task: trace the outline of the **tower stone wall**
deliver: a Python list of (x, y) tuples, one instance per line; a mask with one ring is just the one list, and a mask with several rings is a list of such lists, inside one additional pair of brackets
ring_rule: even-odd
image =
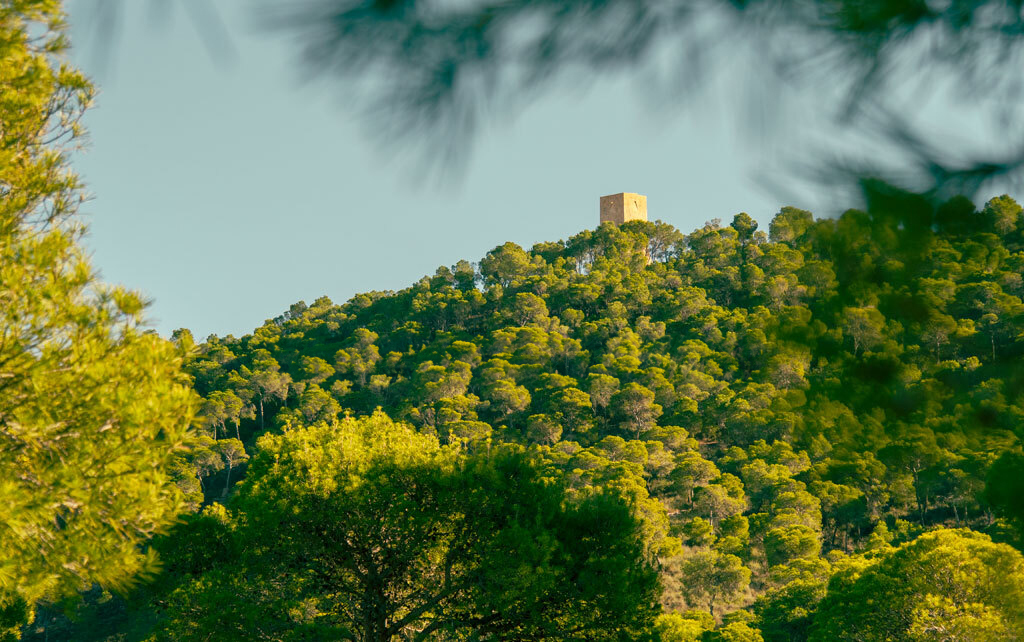
[(620, 224), (634, 220), (647, 220), (647, 201), (646, 196), (634, 193), (619, 193), (600, 197), (600, 223), (609, 222)]

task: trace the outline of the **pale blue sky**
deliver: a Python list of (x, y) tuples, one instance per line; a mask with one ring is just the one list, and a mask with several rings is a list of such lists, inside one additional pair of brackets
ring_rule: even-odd
[(301, 299), (310, 302), (323, 294), (340, 303), (360, 291), (401, 288), (461, 258), (475, 261), (508, 239), (523, 245), (563, 238), (597, 224), (599, 196), (626, 190), (647, 194), (651, 219), (659, 218), (687, 232), (715, 217), (725, 220), (744, 210), (765, 224), (783, 203), (779, 195), (759, 187), (753, 175), (776, 164), (791, 134), (813, 127), (807, 114), (784, 114), (772, 122), (773, 137), (754, 136), (735, 106), (753, 75), (735, 68), (686, 109), (651, 110), (641, 82), (627, 78), (602, 79), (588, 90), (549, 94), (518, 117), (495, 122), (477, 137), (467, 169), (438, 182), (415, 181), (420, 166), (406, 155), (382, 148), (352, 111), (342, 105), (345, 88), (329, 82), (301, 83), (293, 42), (254, 28), (250, 1), (217, 1), (237, 52), (235, 60), (212, 59), (181, 7), (165, 12), (155, 26), (144, 2), (130, 2), (105, 62), (83, 0), (71, 0), (73, 60), (94, 78), (101, 93), (87, 120), (92, 145), (75, 163), (95, 197), (85, 209), (92, 229), (87, 244), (105, 280), (128, 285), (155, 299), (149, 315), (162, 335), (186, 326), (198, 336), (246, 333)]

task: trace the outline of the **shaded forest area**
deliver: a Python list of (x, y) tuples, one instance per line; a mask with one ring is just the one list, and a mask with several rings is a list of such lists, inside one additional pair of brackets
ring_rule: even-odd
[[(241, 338), (212, 336), (198, 346), (185, 329), (173, 337), (202, 400), (190, 449), (177, 459), (178, 480), (193, 514), (155, 545), (166, 565), (156, 581), (126, 600), (94, 595), (77, 616), (87, 629), (128, 627), (140, 637), (86, 637), (80, 624), (72, 639), (204, 639), (202, 631), (229, 631), (239, 639), (581, 639), (758, 640), (883, 639), (1013, 639), (1024, 631), (1024, 558), (1020, 557), (1024, 458), (1021, 452), (1024, 219), (1020, 205), (1004, 195), (979, 210), (959, 197), (934, 210), (912, 197), (827, 220), (784, 207), (764, 233), (746, 213), (684, 235), (663, 222), (614, 224), (526, 250), (507, 242), (474, 264), (462, 260), (398, 292), (369, 292), (339, 306), (324, 298), (300, 304)], [(376, 590), (364, 583), (368, 568), (389, 569)], [(378, 630), (364, 625), (373, 608), (386, 613)]]

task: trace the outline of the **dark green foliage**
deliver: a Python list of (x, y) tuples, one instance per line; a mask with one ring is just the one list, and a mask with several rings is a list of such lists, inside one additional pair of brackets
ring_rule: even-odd
[(1018, 525), (1024, 529), (1024, 456), (1019, 452), (1008, 452), (1004, 453), (993, 463), (988, 472), (985, 491), (985, 498), (998, 514), (1017, 521)]
[(640, 523), (622, 496), (611, 489), (574, 494), (548, 476), (542, 461), (534, 461), (520, 449), (507, 447), (469, 458), (379, 414), (363, 420), (346, 420), (264, 437), (233, 507), (237, 518), (218, 521), (218, 513), (192, 521), (186, 536), (211, 542), (213, 549), (197, 552), (168, 540), (163, 550), (175, 563), (172, 573), (187, 579), (167, 596), (167, 617), (157, 628), (160, 639), (198, 639), (213, 627), (237, 639), (350, 639), (459, 639), (470, 632), (505, 639), (563, 640), (578, 635), (593, 639), (625, 640), (639, 637), (656, 615), (657, 580)]

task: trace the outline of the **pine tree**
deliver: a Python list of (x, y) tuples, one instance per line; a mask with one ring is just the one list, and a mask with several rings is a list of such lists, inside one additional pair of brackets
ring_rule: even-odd
[(0, 637), (17, 637), (22, 626), (31, 620), (36, 602), (60, 598), (95, 584), (121, 589), (155, 560), (140, 546), (178, 515), (183, 499), (169, 472), (170, 458), (185, 440), (195, 401), (179, 369), (179, 357), (172, 345), (144, 329), (144, 300), (136, 293), (99, 284), (78, 242), (85, 229), (75, 213), (84, 198), (81, 183), (68, 166), (68, 154), (82, 137), (81, 119), (94, 94), (88, 79), (61, 59), (68, 45), (60, 3), (53, 0), (11, 0), (0, 5)]

